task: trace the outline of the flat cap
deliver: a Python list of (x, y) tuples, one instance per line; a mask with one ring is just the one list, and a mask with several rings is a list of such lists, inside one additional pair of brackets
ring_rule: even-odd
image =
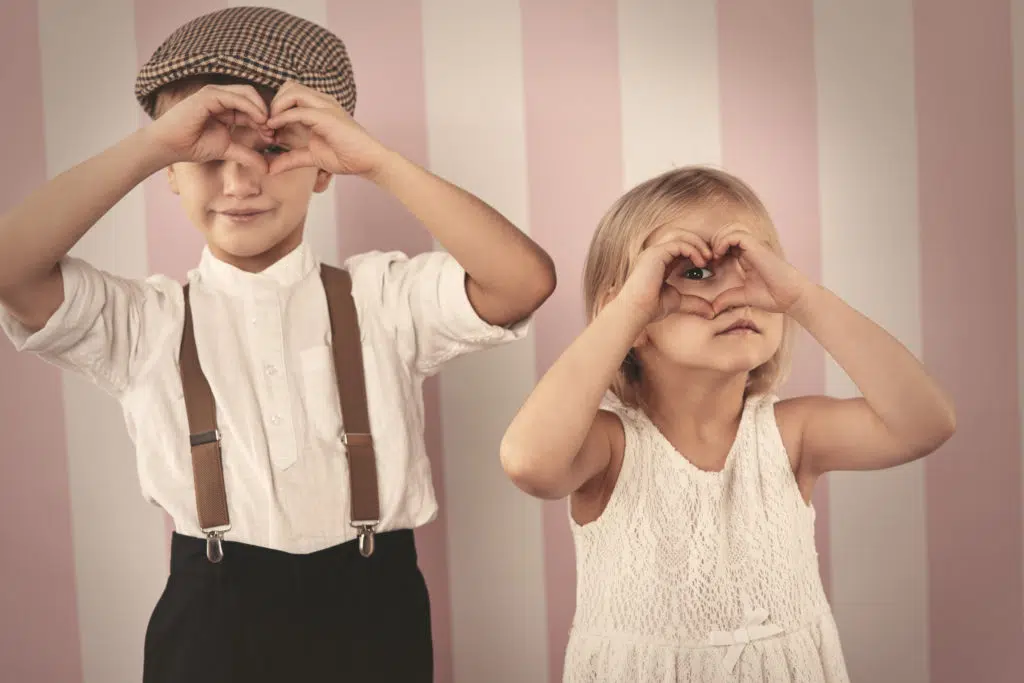
[(232, 7), (201, 16), (183, 25), (171, 34), (140, 70), (135, 83), (135, 97), (150, 116), (155, 116), (156, 92), (165, 85), (188, 77), (202, 75), (220, 75), (241, 78), (257, 84), (276, 89), (286, 80), (292, 80), (335, 97), (350, 114), (355, 113), (356, 93), (352, 67), (344, 44), (340, 38), (322, 26), (276, 9), (260, 7)]

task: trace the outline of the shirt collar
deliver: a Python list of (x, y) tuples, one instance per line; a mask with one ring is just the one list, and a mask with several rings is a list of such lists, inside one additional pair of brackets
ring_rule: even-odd
[(231, 292), (288, 289), (308, 277), (317, 267), (317, 262), (307, 242), (302, 242), (298, 247), (261, 272), (253, 273), (242, 270), (217, 258), (208, 248), (204, 247), (197, 271), (206, 286)]

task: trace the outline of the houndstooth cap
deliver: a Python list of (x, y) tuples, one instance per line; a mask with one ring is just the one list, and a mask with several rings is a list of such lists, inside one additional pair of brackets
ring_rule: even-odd
[(276, 89), (286, 80), (292, 80), (336, 98), (351, 116), (355, 110), (356, 90), (352, 67), (344, 43), (333, 33), (317, 24), (275, 9), (262, 7), (233, 7), (201, 16), (183, 25), (170, 35), (139, 71), (135, 85), (135, 97), (150, 116), (155, 116), (156, 92), (163, 86), (190, 76), (215, 74), (242, 78), (257, 84)]

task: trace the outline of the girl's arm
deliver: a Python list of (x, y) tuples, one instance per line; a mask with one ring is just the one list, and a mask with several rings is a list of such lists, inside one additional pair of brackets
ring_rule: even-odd
[[(688, 258), (703, 267), (711, 252), (701, 238), (681, 232), (672, 234), (643, 252), (627, 282), (545, 374), (509, 426), (502, 440), (500, 454), (503, 468), (516, 485), (531, 495), (551, 499), (563, 498), (604, 472), (610, 461), (617, 417), (599, 410), (600, 402), (610, 386), (620, 365), (638, 336), (648, 324), (666, 311), (680, 309), (679, 293), (664, 284), (667, 269), (680, 258)], [(693, 299), (693, 307), (702, 305), (710, 315), (710, 305)]]
[(916, 358), (897, 340), (879, 326), (824, 288), (814, 286), (789, 312), (830, 354), (861, 391), (862, 398), (838, 399), (821, 396), (807, 396), (779, 404), (780, 415), (788, 414), (801, 427), (801, 469), (812, 475), (834, 470), (863, 470), (882, 469), (902, 464), (929, 454), (951, 437), (955, 429), (955, 413), (952, 401)]
[(905, 463), (934, 451), (955, 432), (955, 416), (952, 401), (913, 355), (894, 337), (829, 291), (811, 282), (741, 225), (728, 226), (712, 239), (712, 249), (719, 258), (732, 249), (738, 251), (741, 264), (751, 274), (744, 286), (721, 293), (711, 306), (717, 311), (732, 305), (748, 304), (785, 313), (808, 330), (856, 384), (864, 398), (834, 399), (819, 395), (779, 402), (779, 417), (798, 438), (795, 466), (799, 473), (811, 477), (832, 470), (882, 469)]
[(546, 372), (507, 429), (501, 444), (500, 455), (503, 468), (515, 484), (527, 493), (541, 498), (560, 499), (575, 491), (605, 470), (610, 462), (613, 416), (598, 412), (601, 400), (610, 386), (621, 363), (645, 323), (644, 314), (622, 299), (616, 299), (606, 306), (594, 320)]

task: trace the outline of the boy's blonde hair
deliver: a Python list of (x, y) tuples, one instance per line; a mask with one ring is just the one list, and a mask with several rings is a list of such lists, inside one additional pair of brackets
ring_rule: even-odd
[(153, 95), (153, 105), (154, 118), (159, 118), (169, 109), (182, 100), (194, 94), (207, 85), (249, 85), (255, 88), (269, 105), (276, 92), (273, 88), (261, 85), (244, 78), (218, 74), (201, 74), (183, 78), (169, 83), (156, 90)]
[[(607, 302), (609, 294), (621, 288), (633, 268), (647, 238), (660, 227), (686, 213), (723, 205), (732, 205), (752, 218), (756, 227), (763, 230), (774, 252), (784, 256), (777, 231), (764, 205), (751, 188), (739, 178), (720, 170), (704, 166), (688, 166), (672, 170), (637, 185), (617, 200), (602, 218), (592, 239), (584, 267), (584, 296), (588, 323), (593, 319)], [(786, 316), (780, 346), (771, 359), (750, 372), (746, 390), (748, 395), (772, 392), (782, 383), (789, 368), (794, 329), (791, 320)], [(640, 405), (638, 390), (644, 376), (636, 355), (631, 351), (620, 367), (611, 389), (624, 404), (636, 407)]]

